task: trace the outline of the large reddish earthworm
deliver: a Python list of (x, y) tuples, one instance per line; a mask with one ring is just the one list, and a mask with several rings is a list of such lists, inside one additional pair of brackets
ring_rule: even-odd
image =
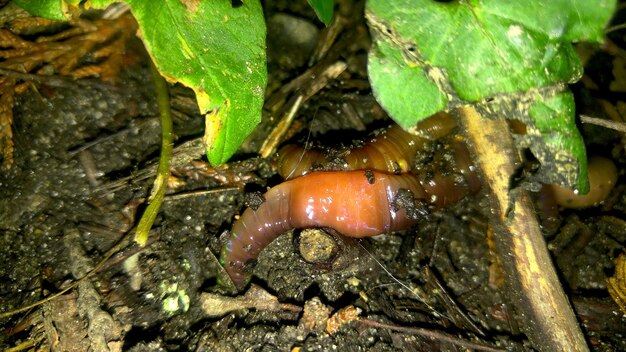
[(324, 227), (331, 227), (343, 235), (354, 237), (365, 237), (407, 228), (414, 224), (415, 220), (408, 218), (404, 208), (394, 207), (400, 189), (410, 190), (415, 198), (426, 199), (428, 195), (415, 176), (409, 174), (391, 175), (374, 171), (356, 170), (358, 171), (326, 171), (314, 172), (282, 183), (268, 191), (265, 195), (266, 200), (257, 210), (247, 209), (239, 219), (234, 223), (228, 243), (224, 247), (221, 254), (221, 263), (238, 289), (243, 288), (249, 280), (249, 272), (246, 267), (247, 263), (257, 258), (261, 250), (281, 234), (293, 228)]
[(415, 129), (415, 135), (405, 131), (398, 125), (392, 125), (385, 131), (373, 137), (363, 145), (344, 150), (326, 152), (316, 149), (307, 149), (303, 146), (295, 144), (285, 145), (279, 152), (278, 172), (284, 179), (289, 179), (303, 175), (316, 170), (354, 170), (369, 169), (396, 174), (410, 172), (415, 153), (425, 148), (426, 143), (437, 140), (449, 134), (456, 126), (452, 117), (444, 113), (439, 113), (419, 123)]
[(424, 148), (425, 143), (449, 134), (454, 125), (449, 116), (441, 115), (436, 118), (427, 120), (418, 126), (418, 135), (410, 134), (394, 126), (362, 146), (348, 150), (343, 157), (341, 169), (354, 171), (326, 171), (308, 172), (315, 166), (328, 169), (333, 167), (323, 152), (312, 150), (306, 151), (297, 147), (286, 147), (281, 150), (280, 174), (288, 180), (269, 190), (265, 195), (265, 202), (255, 210), (247, 209), (234, 224), (228, 241), (221, 253), (221, 263), (238, 289), (245, 287), (250, 277), (250, 269), (247, 264), (257, 258), (261, 250), (281, 234), (293, 228), (330, 227), (348, 237), (365, 237), (405, 229), (415, 224), (421, 203), (441, 207), (455, 203), (480, 186), (473, 171), (467, 149), (459, 143), (453, 143), (455, 171), (444, 174), (440, 172), (411, 174), (406, 172), (411, 170), (412, 159), (417, 151)]

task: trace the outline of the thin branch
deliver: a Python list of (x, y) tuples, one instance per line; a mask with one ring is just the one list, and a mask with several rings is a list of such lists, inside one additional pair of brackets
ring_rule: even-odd
[(490, 352), (501, 352), (506, 350), (493, 347), (483, 344), (481, 344), (465, 340), (444, 332), (431, 329), (407, 327), (391, 325), (376, 321), (367, 319), (361, 319), (357, 322), (371, 327), (388, 329), (401, 332), (428, 337), (437, 340), (450, 343), (464, 348)]
[(615, 130), (626, 134), (626, 123), (613, 121), (589, 116), (585, 115), (580, 115), (581, 120), (583, 123), (587, 123), (607, 128)]
[(515, 172), (515, 166), (519, 161), (507, 123), (497, 116), (482, 116), (473, 106), (466, 106), (455, 111), (465, 127), (467, 139), (477, 161), (477, 166), (484, 177), (491, 205), (490, 224), (496, 236), (493, 236), (498, 254), (507, 274), (506, 282), (509, 287), (510, 298), (517, 309), (524, 317), (524, 328), (534, 347), (544, 351), (589, 351), (587, 345), (572, 309), (558, 279), (527, 191), (522, 189), (510, 189), (510, 184)]

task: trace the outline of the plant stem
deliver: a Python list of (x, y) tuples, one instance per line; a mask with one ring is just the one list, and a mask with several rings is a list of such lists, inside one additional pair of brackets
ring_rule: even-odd
[(558, 279), (554, 268), (527, 191), (522, 189), (510, 189), (511, 181), (515, 171), (515, 166), (520, 164), (506, 121), (497, 117), (489, 118), (482, 116), (472, 105), (458, 109), (456, 113), (464, 125), (467, 137), (487, 186), (491, 205), (490, 222), (494, 232), (494, 239), (498, 256), (504, 267), (508, 289), (518, 314), (527, 318), (524, 328), (534, 347), (542, 351), (588, 351), (588, 347), (566, 296)]
[(151, 65), (151, 71), (155, 87), (161, 120), (162, 141), (161, 146), (161, 153), (156, 177), (150, 197), (148, 199), (149, 204), (142, 216), (137, 227), (134, 240), (142, 247), (147, 243), (149, 233), (163, 201), (167, 187), (167, 181), (170, 175), (170, 170), (169, 165), (172, 157), (173, 131), (170, 107), (168, 88), (164, 78), (160, 74), (153, 63)]

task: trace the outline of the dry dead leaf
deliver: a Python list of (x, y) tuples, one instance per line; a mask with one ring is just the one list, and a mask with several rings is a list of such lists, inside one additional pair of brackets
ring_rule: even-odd
[(126, 44), (129, 38), (136, 32), (137, 26), (131, 14), (125, 14), (116, 19), (109, 20), (101, 19), (92, 21), (78, 19), (68, 23), (58, 22), (30, 16), (21, 9), (7, 6), (0, 14), (0, 70), (0, 153), (3, 165), (9, 169), (13, 163), (13, 134), (12, 130), (13, 118), (12, 111), (15, 94), (24, 92), (34, 82), (45, 82), (53, 76), (61, 76), (76, 79), (88, 77), (95, 77), (112, 82), (118, 75), (125, 62)]
[(610, 294), (613, 299), (617, 304), (622, 312), (626, 315), (626, 254), (621, 254), (615, 261), (615, 272), (613, 276), (607, 279), (607, 288)]

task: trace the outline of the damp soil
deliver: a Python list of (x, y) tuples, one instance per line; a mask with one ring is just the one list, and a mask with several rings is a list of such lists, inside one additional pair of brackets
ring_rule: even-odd
[[(486, 199), (480, 192), (445, 210), (432, 211), (411, 230), (360, 240), (344, 238), (330, 229), (317, 234), (328, 245), (301, 245), (312, 240), (297, 230), (282, 235), (264, 250), (252, 268), (254, 274), (248, 291), (236, 295), (218, 283), (225, 278), (217, 258), (229, 228), (253, 195), (281, 182), (275, 171), (275, 159), (262, 160), (254, 153), (274, 124), (268, 117), (227, 166), (212, 170), (197, 150), (204, 123), (193, 107), (192, 93), (180, 87), (171, 87), (178, 155), (167, 197), (144, 249), (126, 242), (145, 207), (159, 153), (160, 135), (159, 118), (146, 60), (125, 68), (115, 84), (88, 78), (53, 87), (43, 84), (18, 96), (14, 109), (15, 164), (0, 173), (0, 311), (5, 312), (26, 306), (60, 290), (87, 274), (116, 243), (124, 244), (103, 267), (66, 294), (28, 311), (1, 319), (0, 349), (22, 346), (35, 350), (76, 351), (458, 351), (483, 347), (519, 351), (533, 350), (519, 326), (525, 321), (512, 307), (503, 282), (506, 278), (489, 246)], [(606, 278), (614, 273), (613, 262), (626, 244), (626, 209), (623, 136), (598, 128), (583, 128), (591, 152), (611, 157), (621, 170), (617, 187), (603, 205), (589, 209), (562, 211), (544, 222), (546, 238), (564, 287), (593, 351), (626, 350), (626, 320), (606, 291)], [(359, 39), (341, 49), (334, 58), (349, 63), (347, 71), (306, 103), (298, 114), (292, 142), (312, 138), (336, 140), (342, 134), (349, 145), (355, 130), (372, 130), (389, 122), (375, 104), (365, 76), (365, 55), (369, 42), (361, 15), (345, 15), (349, 20), (340, 36)], [(313, 50), (323, 28), (306, 4), (277, 3), (265, 9), (273, 24), (268, 33), (281, 32), (280, 26), (302, 26), (309, 44), (276, 44), (270, 36), (270, 91), (305, 71), (308, 59), (298, 56)], [(576, 89), (581, 110), (603, 116), (597, 105), (607, 91), (590, 91), (580, 84)], [(588, 62), (606, 70), (597, 60), (614, 61), (602, 51)], [(362, 4), (349, 6), (349, 13), (362, 11)], [(620, 96), (611, 91), (611, 101), (617, 104)], [(432, 146), (435, 151), (445, 140)]]

